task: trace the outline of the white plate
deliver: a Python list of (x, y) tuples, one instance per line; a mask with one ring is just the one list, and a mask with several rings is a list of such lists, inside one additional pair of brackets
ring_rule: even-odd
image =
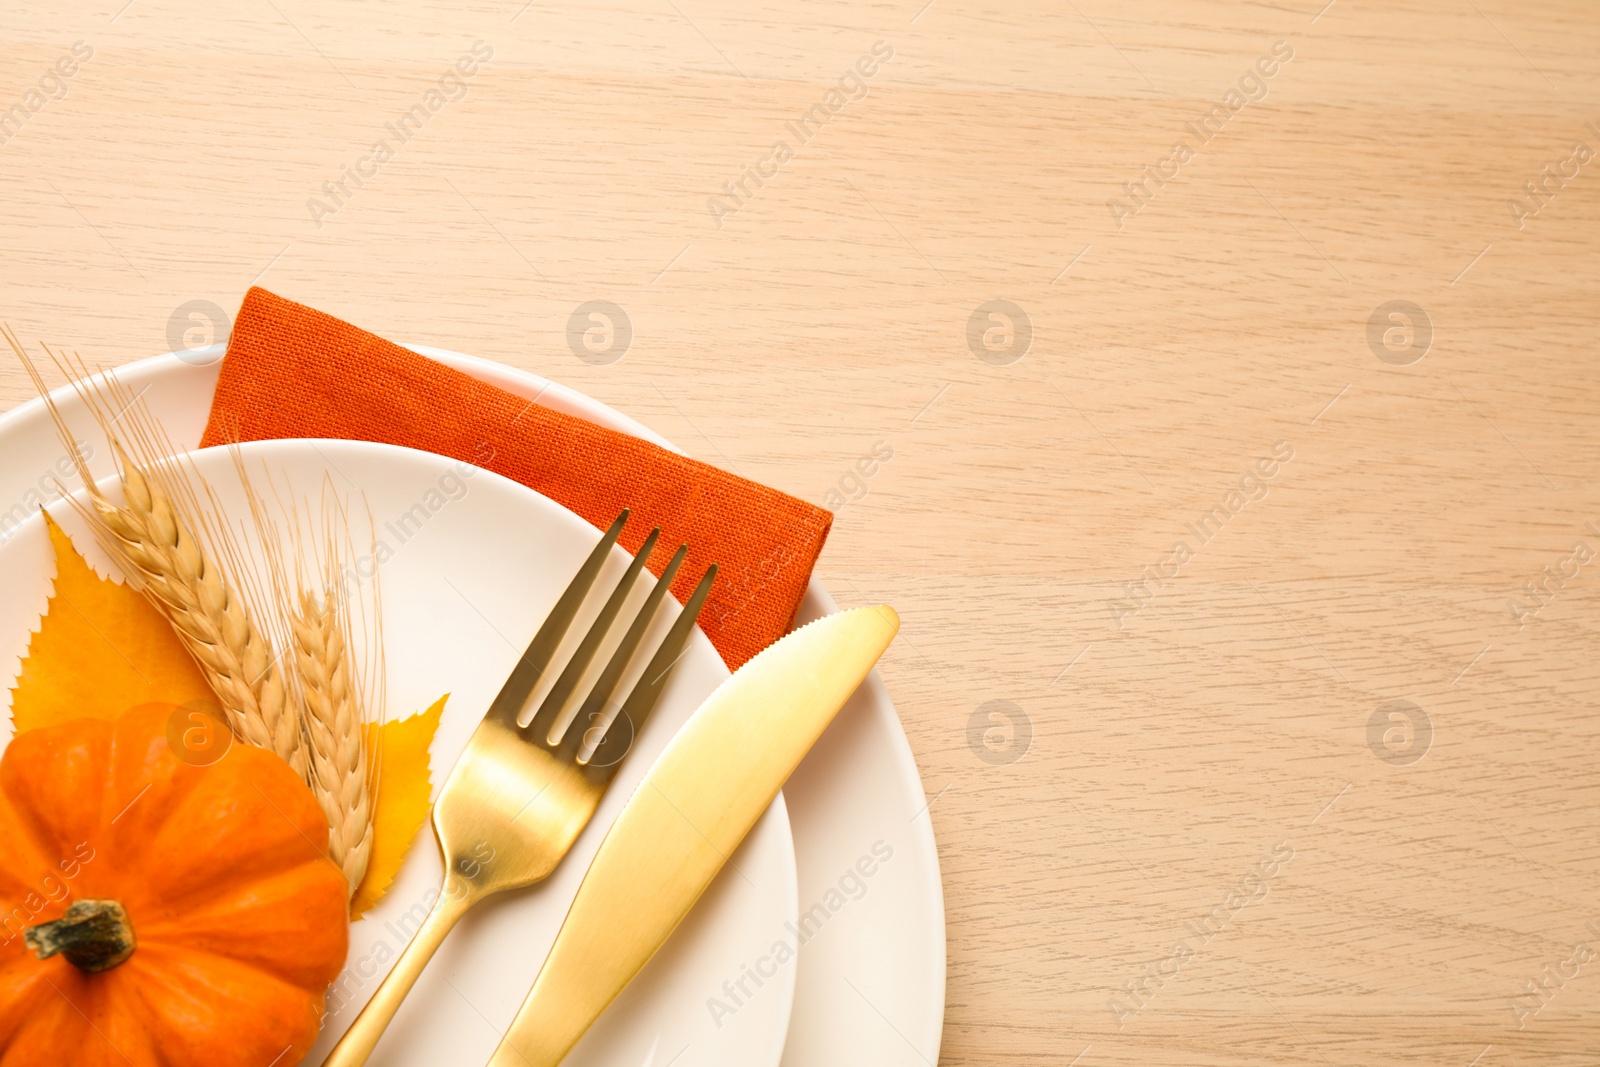
[[(894, 1067), (937, 1063), (942, 1028), (945, 982), (945, 933), (941, 881), (926, 799), (912, 753), (889, 697), (874, 673), (784, 789), (795, 840), (801, 910), (810, 911), (880, 839), (895, 853), (869, 881), (867, 895), (832, 914), (824, 930), (801, 946), (793, 1011), (782, 1067)], [(181, 447), (191, 447), (201, 436), (217, 377), (221, 346), (144, 360), (119, 369), (119, 377), (139, 391)], [(6, 515), (37, 484), (47, 491), (49, 470), (62, 454), (36, 401), (0, 417), (0, 538)], [(673, 445), (635, 421), (565, 386), (498, 364), (443, 350), (414, 346), (417, 351), (530, 400), (673, 449)], [(800, 622), (837, 610), (829, 594), (814, 580), (801, 607)], [(665, 1067), (673, 1053), (668, 1049), (650, 1067)]]
[[(389, 708), (403, 717), (450, 693), (433, 749), (435, 791), (534, 632), (598, 538), (598, 531), (551, 501), (507, 479), (433, 454), (361, 442), (292, 440), (245, 444), (241, 452), (256, 479), (264, 473), (309, 498), (308, 528), (320, 529), (316, 503), (325, 478), (341, 493), (364, 495), (378, 537)], [(778, 1064), (792, 1002), (793, 974), (780, 970), (740, 1012), (712, 1021), (704, 1008), (705, 996), (762, 954), (777, 931), (796, 918), (796, 877), (792, 842), (781, 796), (770, 808), (682, 927), (565, 1061), (572, 1067), (638, 1063), (677, 1055), (681, 1065)], [(494, 900), (467, 916), (424, 974), (371, 1062), (392, 1067), (486, 1062), (530, 986), (602, 837), (666, 742), (729, 672), (698, 628), (593, 820), (553, 876), (538, 886)], [(442, 877), (438, 853), (424, 828), (387, 897), (351, 930), (351, 950), (322, 1037), (305, 1062), (319, 1064), (374, 991), (436, 895)], [(22, 655), (49, 593), (52, 549), (36, 515), (0, 549), (0, 584), (10, 592), (0, 612), (0, 661), (12, 665)], [(249, 514), (227, 451), (193, 452), (194, 466), (216, 490), (226, 515)], [(76, 513), (60, 502), (50, 509), (82, 548), (93, 546), (92, 536)], [(615, 547), (601, 576), (602, 585), (620, 578), (629, 556)], [(645, 640), (653, 647), (678, 611), (670, 600)], [(594, 596), (564, 646), (569, 652), (599, 607)], [(641, 602), (655, 579), (645, 576), (629, 603)], [(113, 568), (96, 549), (85, 553), (102, 571)], [(245, 558), (259, 558), (259, 548), (244, 538)]]

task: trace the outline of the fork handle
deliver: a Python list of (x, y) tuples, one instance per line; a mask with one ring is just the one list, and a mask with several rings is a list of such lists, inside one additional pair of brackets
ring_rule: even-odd
[(324, 1062), (323, 1067), (359, 1067), (366, 1063), (402, 1002), (446, 936), (477, 900), (468, 885), (447, 878), (439, 896), (422, 925), (370, 1000)]

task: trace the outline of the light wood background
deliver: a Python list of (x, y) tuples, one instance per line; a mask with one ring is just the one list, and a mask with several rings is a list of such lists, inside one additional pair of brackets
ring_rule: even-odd
[[(1566, 962), (1600, 944), (1597, 615), (1600, 585), (1599, 385), (1600, 161), (1572, 163), (1576, 141), (1600, 152), (1600, 12), (1587, 3), (1443, 2), (823, 2), (632, 0), (611, 3), (97, 0), (68, 15), (34, 1), (0, 3), (0, 110), (18, 103), (80, 39), (94, 54), (0, 151), (0, 305), (17, 331), (113, 364), (165, 351), (173, 311), (198, 299), (232, 312), (253, 281), (392, 337), (471, 352), (562, 380), (639, 418), (702, 458), (814, 501), (849, 491), (818, 573), (843, 602), (893, 602), (906, 627), (884, 667), (932, 798), (949, 911), (949, 986), (943, 1064), (1592, 1065), (1600, 1053), (1600, 960)], [(307, 205), (480, 39), (494, 57), (319, 228)], [(597, 366), (568, 347), (568, 317), (593, 298), (621, 305), (634, 331), (623, 359)], [(976, 357), (968, 320), (988, 300), (1012, 301), (1032, 325), (1031, 345), (1003, 366)], [(803, 147), (786, 130), (880, 40), (894, 57)], [(1282, 40), (1293, 54), (1207, 144), (1188, 130)], [(1204, 546), (1189, 530), (1278, 445), (1294, 453)], [(706, 202), (781, 139), (796, 153), (719, 227)], [(1195, 153), (1120, 227), (1107, 202), (1183, 140)], [(1117, 613), (1146, 567), (1167, 569), (1136, 612)], [(1512, 209), (1545, 166), (1577, 175)], [(32, 395), (19, 370), (3, 369), (0, 402)], [(1368, 322), (1390, 300), (1421, 308), (1405, 321)], [(1405, 700), (1419, 730), (1372, 717)], [(881, 441), (894, 458), (848, 477)], [(1194, 550), (1175, 575), (1167, 561), (1179, 539)], [(1248, 882), (1275, 847), (1290, 860)]]

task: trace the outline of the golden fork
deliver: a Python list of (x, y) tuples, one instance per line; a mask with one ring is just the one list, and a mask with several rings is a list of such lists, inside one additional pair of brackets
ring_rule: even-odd
[(558, 865), (587, 823), (678, 660), (715, 577), (716, 565), (710, 566), (608, 728), (604, 719), (619, 681), (688, 551), (681, 545), (632, 622), (600, 676), (563, 733), (552, 737), (560, 716), (604, 640), (659, 538), (659, 527), (649, 535), (527, 727), (517, 725), (524, 706), (547, 669), (629, 516), (625, 510), (601, 539), (538, 630), (447, 778), (433, 809), (432, 820), (445, 865), (444, 885), (426, 920), (362, 1012), (325, 1061), (323, 1067), (358, 1067), (366, 1062), (401, 1003), (447, 934), (466, 912), (488, 896), (541, 881)]

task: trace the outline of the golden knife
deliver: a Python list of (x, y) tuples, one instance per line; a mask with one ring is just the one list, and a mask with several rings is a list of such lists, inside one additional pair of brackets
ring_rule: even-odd
[(707, 698), (659, 757), (604, 839), (528, 996), (488, 1067), (556, 1067), (589, 1028), (667, 940), (777, 794), (781, 786), (875, 664), (899, 629), (899, 616), (887, 605), (841, 612), (801, 627), (749, 661)]

